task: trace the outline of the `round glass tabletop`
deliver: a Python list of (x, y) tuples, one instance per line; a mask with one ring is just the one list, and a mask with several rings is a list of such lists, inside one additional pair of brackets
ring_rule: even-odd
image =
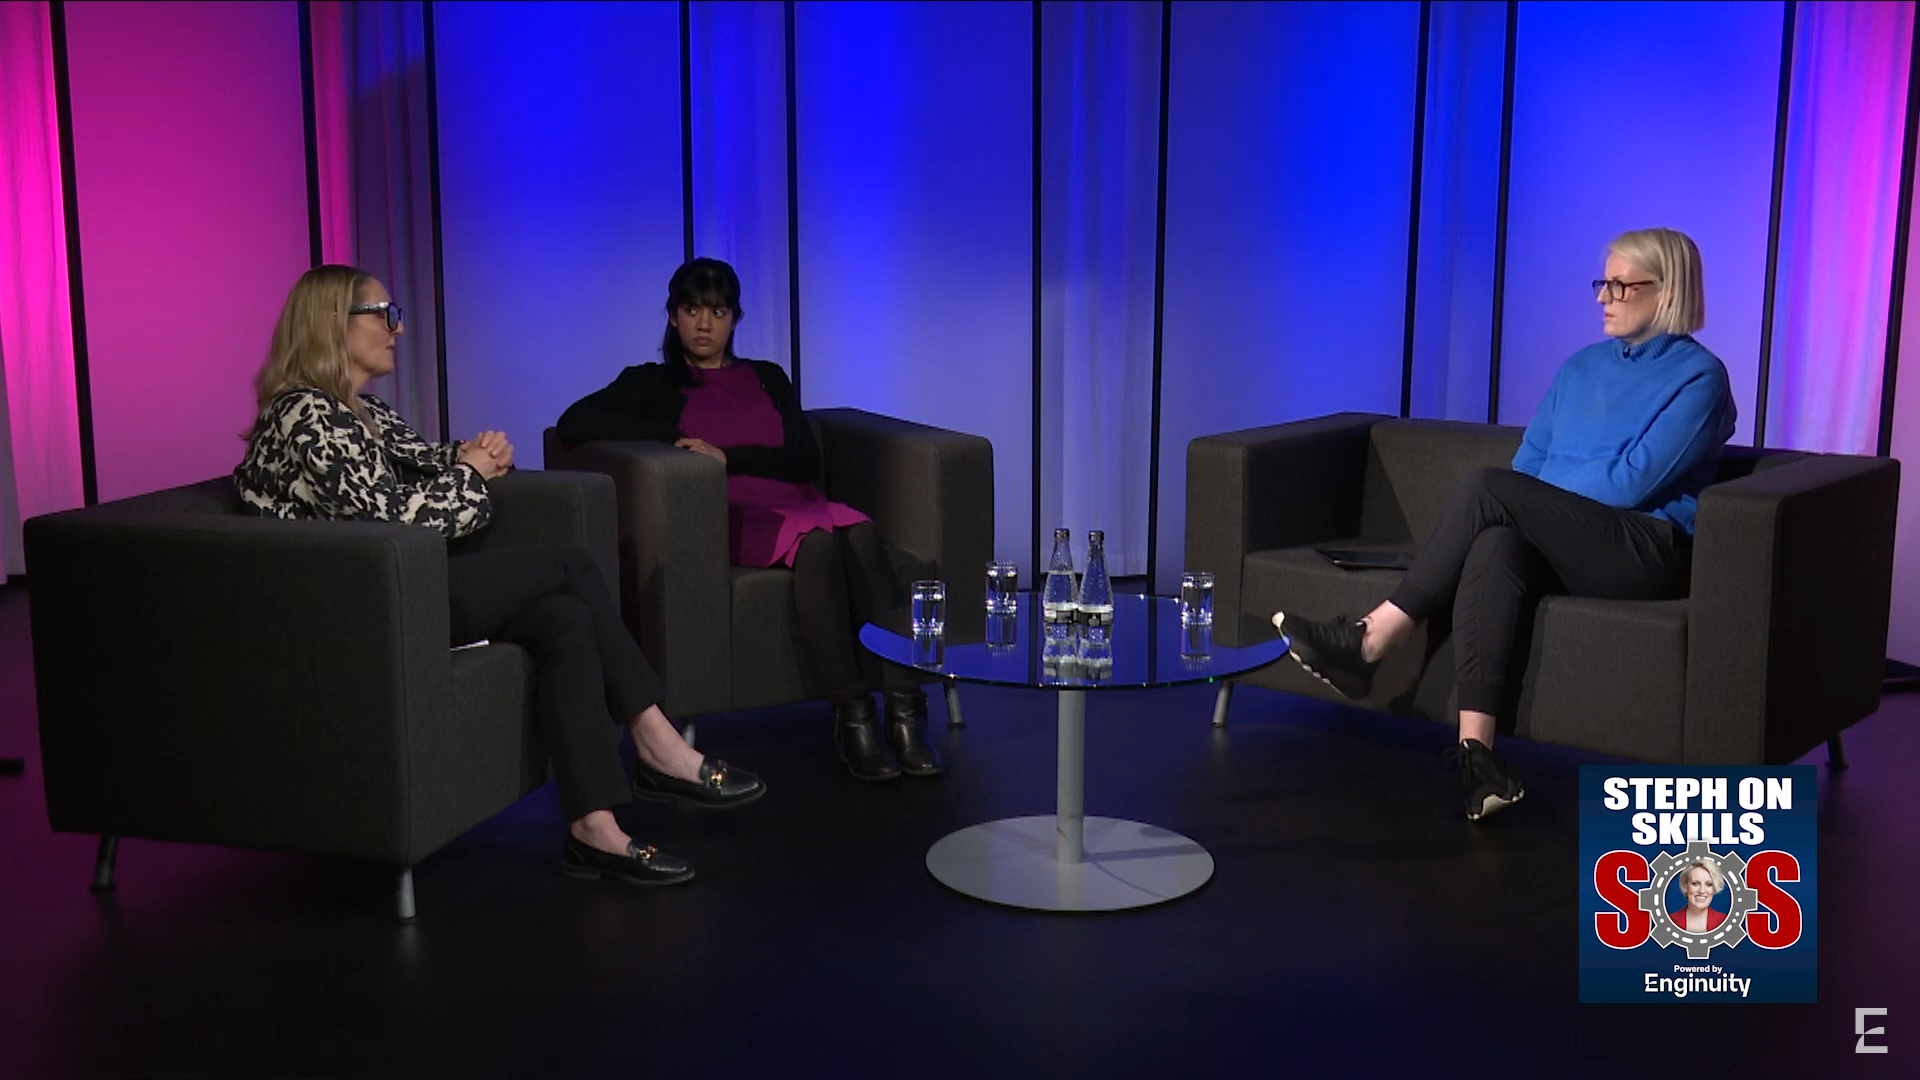
[(1131, 595), (1116, 595), (1109, 643), (1102, 649), (1070, 633), (1063, 642), (1046, 638), (1037, 594), (1019, 592), (1013, 614), (987, 614), (984, 639), (963, 640), (951, 633), (935, 636), (903, 636), (868, 622), (858, 634), (862, 645), (881, 658), (918, 670), (966, 682), (1022, 687), (1096, 690), (1169, 686), (1218, 680), (1251, 672), (1285, 656), (1289, 643), (1269, 625), (1236, 627), (1231, 647), (1215, 641), (1218, 627), (1182, 626), (1177, 599)]

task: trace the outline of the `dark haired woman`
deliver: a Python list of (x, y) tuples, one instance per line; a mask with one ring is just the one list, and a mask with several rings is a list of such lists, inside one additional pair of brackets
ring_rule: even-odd
[[(908, 671), (881, 663), (857, 645), (856, 628), (903, 602), (870, 519), (851, 507), (828, 500), (812, 485), (820, 471), (820, 449), (785, 372), (776, 364), (736, 357), (731, 340), (740, 315), (740, 282), (732, 267), (718, 260), (699, 257), (681, 266), (669, 281), (661, 363), (626, 367), (610, 385), (573, 404), (557, 422), (557, 435), (570, 446), (598, 440), (640, 439), (666, 442), (716, 460), (727, 472), (730, 562), (745, 567), (787, 566), (793, 569), (795, 603), (803, 645), (834, 704), (838, 754), (854, 776), (868, 781), (939, 774), (943, 766), (925, 739), (926, 697)], [(871, 692), (885, 686), (885, 734), (880, 733)]]

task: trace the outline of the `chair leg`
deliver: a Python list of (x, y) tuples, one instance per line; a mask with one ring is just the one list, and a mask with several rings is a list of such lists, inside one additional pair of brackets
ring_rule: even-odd
[(1829, 755), (1829, 767), (1837, 770), (1849, 768), (1841, 735), (1837, 733), (1829, 737), (1827, 744)]
[(90, 891), (99, 894), (112, 891), (115, 886), (114, 875), (118, 837), (111, 835), (102, 835), (98, 845), (94, 875)]
[(965, 727), (961, 707), (957, 684), (950, 681), (945, 684), (944, 689), (945, 700), (948, 714), (948, 728), (954, 728)]
[(1233, 687), (1233, 682), (1222, 682), (1217, 692), (1212, 721), (1213, 728), (1223, 728), (1227, 726), (1227, 715)]
[(692, 720), (687, 720), (682, 724), (680, 732), (687, 745), (692, 749), (695, 745), (696, 731), (695, 722)]
[(411, 867), (401, 869), (395, 893), (397, 918), (401, 923), (410, 923), (416, 919), (417, 913), (415, 902)]

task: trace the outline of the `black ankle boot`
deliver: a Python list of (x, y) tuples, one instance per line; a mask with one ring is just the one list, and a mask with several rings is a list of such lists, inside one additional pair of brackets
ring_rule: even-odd
[(861, 694), (848, 700), (835, 703), (835, 736), (840, 759), (857, 779), (869, 781), (882, 781), (897, 778), (901, 771), (900, 765), (881, 740), (871, 695)]
[(888, 745), (897, 756), (904, 771), (912, 776), (933, 776), (943, 772), (943, 765), (938, 755), (926, 741), (927, 701), (924, 692), (915, 690), (906, 692), (890, 691), (885, 692), (885, 726)]

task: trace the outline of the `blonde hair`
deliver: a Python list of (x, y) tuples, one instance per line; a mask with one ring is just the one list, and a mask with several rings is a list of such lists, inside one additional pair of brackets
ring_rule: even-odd
[(1670, 228), (1651, 228), (1624, 232), (1610, 243), (1609, 250), (1645, 272), (1662, 286), (1653, 322), (1655, 331), (1672, 334), (1690, 334), (1702, 328), (1706, 321), (1702, 260), (1697, 246), (1686, 234)]
[(1681, 887), (1683, 898), (1686, 893), (1687, 879), (1696, 867), (1707, 872), (1711, 880), (1714, 895), (1718, 895), (1726, 886), (1725, 877), (1712, 860), (1696, 859), (1678, 872), (1675, 879)]
[(368, 272), (349, 266), (326, 264), (305, 271), (291, 288), (273, 330), (266, 358), (254, 381), (258, 415), (263, 415), (274, 398), (288, 389), (308, 386), (340, 399), (376, 435), (378, 430), (353, 388), (346, 339), (348, 312), (363, 288), (375, 279)]

